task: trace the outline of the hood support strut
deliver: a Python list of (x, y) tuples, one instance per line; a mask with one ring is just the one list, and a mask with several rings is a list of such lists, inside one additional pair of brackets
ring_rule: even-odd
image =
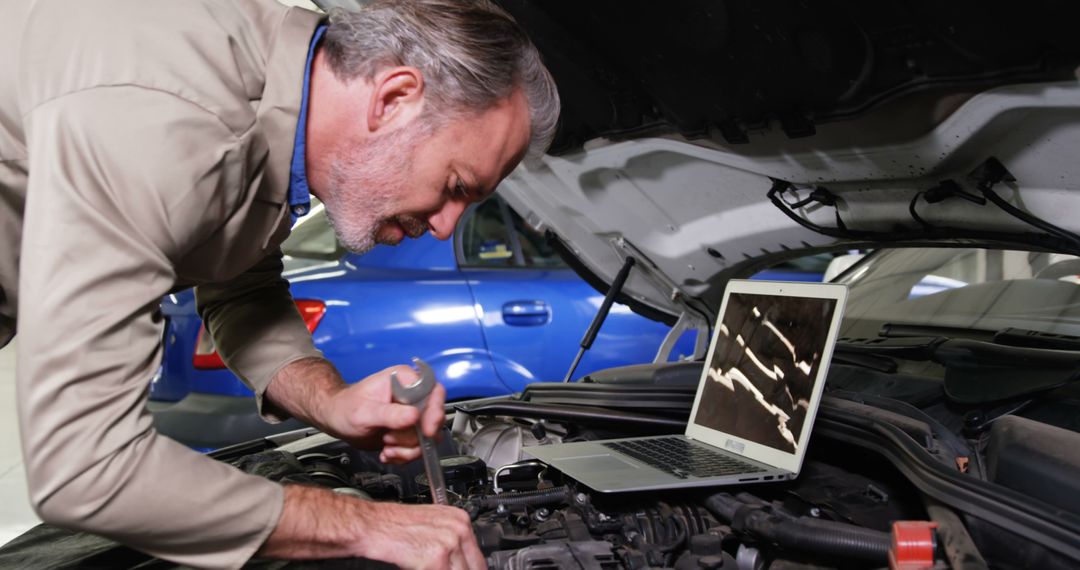
[(627, 256), (621, 268), (608, 291), (597, 313), (586, 332), (580, 344), (580, 348), (565, 377), (563, 382), (570, 382), (573, 374), (580, 362), (584, 354), (593, 344), (600, 328), (610, 311), (612, 305), (623, 287), (631, 269), (636, 263), (635, 257)]

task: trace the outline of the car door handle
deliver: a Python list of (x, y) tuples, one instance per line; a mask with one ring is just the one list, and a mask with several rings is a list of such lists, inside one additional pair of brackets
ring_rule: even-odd
[(512, 326), (538, 326), (543, 325), (550, 321), (551, 317), (551, 311), (549, 306), (543, 301), (513, 301), (504, 304), (502, 310), (503, 319), (506, 324)]

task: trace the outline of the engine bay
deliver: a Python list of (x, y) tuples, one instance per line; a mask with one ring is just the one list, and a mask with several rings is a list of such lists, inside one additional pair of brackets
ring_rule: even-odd
[[(491, 568), (878, 568), (888, 565), (892, 521), (927, 517), (912, 486), (877, 462), (858, 459), (860, 474), (834, 465), (841, 459), (823, 450), (808, 461), (800, 477), (791, 483), (660, 493), (598, 494), (534, 460), (519, 461), (491, 470), (483, 459), (474, 455), (445, 455), (442, 462), (453, 504), (465, 509), (473, 519), (474, 531)], [(357, 470), (373, 467), (371, 460), (352, 450), (320, 449), (293, 455), (310, 481), (342, 492), (376, 500), (430, 503), (425, 476), (413, 466), (383, 468), (377, 471)], [(501, 424), (503, 446), (513, 446), (517, 427), (511, 423)], [(495, 456), (506, 450), (474, 448), (475, 439), (460, 444), (464, 449)], [(540, 430), (528, 426), (529, 434)]]
[[(1075, 562), (1044, 537), (1007, 525), (995, 509), (1026, 509), (1036, 517), (1047, 504), (986, 481), (998, 471), (1018, 468), (1002, 458), (1017, 455), (1017, 449), (991, 449), (1041, 436), (1032, 420), (1009, 416), (979, 436), (962, 430), (963, 414), (927, 403), (922, 409), (886, 397), (852, 396), (841, 364), (830, 380), (835, 386), (824, 405), (800, 475), (791, 481), (659, 492), (598, 493), (523, 453), (530, 445), (682, 432), (693, 391), (677, 385), (615, 385), (600, 383), (535, 385), (518, 397), (497, 398), (453, 405), (439, 448), (451, 503), (469, 512), (477, 540), (491, 568), (679, 568), (798, 569), (823, 568), (1072, 568)], [(314, 435), (239, 459), (239, 466), (257, 456), (288, 463), (283, 480), (321, 485), (368, 499), (420, 503), (431, 502), (420, 462), (402, 466), (381, 465), (371, 453), (359, 451), (325, 435)], [(1049, 471), (1028, 453), (1029, 471), (1055, 477), (1077, 472), (1072, 466)], [(874, 435), (874, 430), (895, 435), (898, 446)], [(1044, 514), (1047, 534), (1062, 522)], [(1071, 525), (1077, 515), (1059, 510), (1055, 514)], [(1073, 497), (1072, 483), (1053, 492)], [(917, 383), (904, 381), (903, 390), (918, 392)], [(1017, 522), (1026, 522), (1024, 511), (1009, 515)], [(920, 559), (922, 566), (903, 566)], [(1015, 480), (1031, 480), (1013, 472)], [(851, 377), (865, 378), (865, 369)]]
[[(1073, 383), (1017, 399), (968, 406), (944, 395), (938, 365), (907, 361), (894, 370), (877, 372), (847, 353), (833, 364), (800, 472), (794, 479), (676, 490), (600, 493), (528, 455), (529, 447), (629, 437), (680, 434), (685, 432), (701, 363), (632, 367), (591, 374), (587, 382), (533, 384), (520, 394), (447, 404), (447, 418), (438, 445), (450, 503), (469, 514), (478, 544), (492, 569), (642, 569), (646, 568), (767, 570), (843, 568), (1072, 569), (1080, 563), (1080, 434), (1075, 423), (1080, 407), (1080, 384)], [(377, 452), (360, 450), (311, 427), (223, 448), (208, 455), (245, 471), (284, 483), (320, 486), (364, 500), (416, 504), (432, 503), (421, 461), (396, 466), (381, 463)], [(144, 568), (174, 566), (95, 535), (40, 524), (0, 550), (0, 566)], [(309, 568), (311, 561), (252, 560), (247, 568)], [(365, 560), (328, 560), (315, 563), (318, 567), (367, 568)]]

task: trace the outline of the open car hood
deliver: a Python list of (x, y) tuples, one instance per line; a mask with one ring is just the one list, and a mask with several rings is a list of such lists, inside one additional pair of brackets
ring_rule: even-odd
[(725, 281), (816, 250), (917, 243), (1003, 244), (1071, 252), (1080, 251), (1080, 162), (1075, 159), (1080, 143), (1080, 38), (1063, 27), (1077, 9), (1057, 2), (1034, 2), (1020, 12), (1014, 3), (905, 3), (690, 2), (676, 9), (666, 5), (599, 2), (580, 4), (506, 0), (502, 3), (530, 32), (557, 80), (564, 109), (553, 148), (543, 159), (518, 167), (499, 190), (535, 229), (551, 233), (595, 280), (610, 283), (628, 256), (637, 261), (620, 299), (639, 309), (656, 310), (706, 325), (719, 306)]

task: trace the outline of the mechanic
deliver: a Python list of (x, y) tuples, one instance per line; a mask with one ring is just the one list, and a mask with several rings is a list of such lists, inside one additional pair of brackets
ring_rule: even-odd
[(283, 281), (280, 244), (315, 195), (324, 205), (341, 243), (356, 252), (429, 232), (446, 240), (466, 206), (485, 197), (528, 154), (543, 152), (552, 136), (559, 108), (555, 87), (536, 50), (510, 16), (483, 0), (385, 0), (356, 13), (334, 12), (326, 24), (320, 14), (266, 0), (102, 0), (91, 2), (0, 0), (0, 258), (0, 347), (12, 340), (18, 320), (17, 385), (21, 439), (32, 503), (43, 521), (101, 535), (169, 561), (197, 567), (238, 567), (254, 556), (274, 558), (366, 557), (409, 567), (483, 567), (466, 513), (451, 507), (365, 502), (317, 488), (280, 485), (216, 462), (155, 433), (145, 407), (148, 383), (160, 361), (163, 320), (158, 308), (161, 296), (196, 284), (198, 308), (225, 362), (255, 390), (260, 411), (270, 421), (291, 415), (360, 447), (379, 449), (384, 462), (407, 462), (419, 456), (414, 425), (433, 435), (443, 421), (444, 390), (436, 393), (426, 413), (391, 403), (387, 369), (349, 386), (315, 348)]

